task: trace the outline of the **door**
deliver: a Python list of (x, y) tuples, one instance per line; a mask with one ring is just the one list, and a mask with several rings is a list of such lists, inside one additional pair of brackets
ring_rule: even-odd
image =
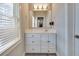
[(75, 8), (76, 6), (75, 11), (75, 56), (79, 56), (79, 4), (77, 4), (79, 3), (75, 4)]

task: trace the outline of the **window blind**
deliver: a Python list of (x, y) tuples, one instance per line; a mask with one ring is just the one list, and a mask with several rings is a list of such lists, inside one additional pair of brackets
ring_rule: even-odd
[(0, 7), (0, 48), (15, 40), (16, 40), (16, 38), (18, 35), (17, 20), (17, 19), (14, 18), (13, 15), (13, 4), (2, 4), (1, 2)]

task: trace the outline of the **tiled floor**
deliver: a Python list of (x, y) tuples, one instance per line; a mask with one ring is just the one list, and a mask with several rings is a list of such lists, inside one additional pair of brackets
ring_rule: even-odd
[(26, 53), (25, 56), (56, 56), (56, 53)]

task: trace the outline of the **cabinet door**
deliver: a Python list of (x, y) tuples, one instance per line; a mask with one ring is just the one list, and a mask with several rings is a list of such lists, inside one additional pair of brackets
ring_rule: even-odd
[(41, 53), (48, 53), (48, 34), (41, 34), (41, 43), (40, 41), (41, 45)]

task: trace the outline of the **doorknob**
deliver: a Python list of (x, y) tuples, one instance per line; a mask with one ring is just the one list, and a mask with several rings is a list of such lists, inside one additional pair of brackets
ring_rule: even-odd
[(48, 43), (50, 42), (49, 40)]
[(74, 35), (76, 36), (74, 37), (79, 39), (79, 35)]
[(31, 42), (34, 43), (34, 41)]

